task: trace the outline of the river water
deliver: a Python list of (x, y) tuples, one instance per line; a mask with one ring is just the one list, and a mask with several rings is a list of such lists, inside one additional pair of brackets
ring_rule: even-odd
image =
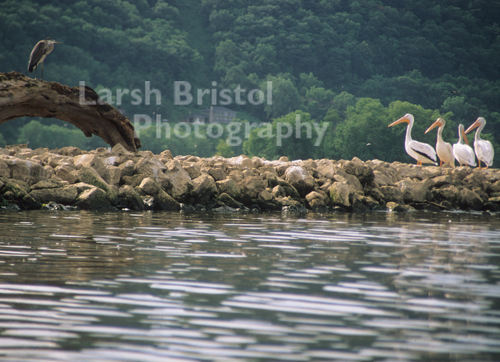
[(83, 211), (0, 212), (0, 359), (12, 361), (424, 361), (500, 361), (500, 219), (496, 216), (462, 213), (384, 213), (319, 215), (267, 214), (187, 215), (163, 212), (122, 212), (102, 213)]

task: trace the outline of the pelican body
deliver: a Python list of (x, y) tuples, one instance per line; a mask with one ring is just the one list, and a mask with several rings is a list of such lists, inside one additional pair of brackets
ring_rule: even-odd
[(466, 135), (464, 131), (464, 127), (461, 123), (458, 128), (459, 139), (457, 143), (453, 145), (453, 154), (458, 163), (462, 166), (464, 165), (468, 166), (475, 167), (476, 165), (475, 157), (473, 149), (468, 145), (468, 141)]
[(442, 132), (444, 128), (446, 121), (442, 118), (438, 118), (425, 132), (426, 134), (434, 128), (439, 126), (437, 133), (436, 151), (438, 156), (440, 160), (440, 167), (444, 164), (448, 164), (452, 167), (455, 167), (455, 159), (453, 153), (453, 149), (451, 144), (444, 141), (442, 137)]
[(406, 132), (405, 145), (405, 149), (408, 154), (417, 161), (417, 165), (421, 165), (424, 163), (431, 163), (437, 166), (437, 158), (436, 153), (433, 147), (428, 144), (412, 140), (411, 132), (414, 122), (414, 118), (412, 114), (406, 114), (406, 115), (392, 123), (387, 127), (391, 127), (404, 122), (408, 123)]
[(465, 132), (465, 135), (475, 128), (478, 128), (475, 133), (474, 148), (478, 161), (478, 168), (481, 168), (481, 161), (485, 163), (485, 169), (492, 165), (493, 162), (494, 152), (491, 142), (481, 139), (480, 135), (486, 123), (485, 119), (483, 117), (479, 117)]
[(38, 66), (41, 62), (42, 69), (41, 67), (41, 78), (43, 81), (43, 64), (44, 60), (49, 53), (54, 49), (54, 43), (61, 43), (49, 38), (39, 41), (35, 46), (31, 52), (29, 61), (28, 70), (31, 73), (36, 68), (35, 79), (37, 79), (37, 74)]

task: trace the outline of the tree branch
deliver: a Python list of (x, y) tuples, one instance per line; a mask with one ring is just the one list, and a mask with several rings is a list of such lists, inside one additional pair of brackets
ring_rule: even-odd
[(88, 138), (93, 134), (98, 136), (111, 146), (120, 144), (130, 151), (135, 152), (141, 147), (141, 143), (130, 120), (113, 107), (107, 103), (98, 104), (99, 95), (87, 85), (84, 89), (84, 98), (80, 99), (83, 94), (78, 87), (71, 87), (58, 83), (32, 79), (18, 72), (10, 72), (8, 73), (0, 73), (0, 124), (21, 117), (31, 117), (56, 118), (70, 123), (79, 128)]

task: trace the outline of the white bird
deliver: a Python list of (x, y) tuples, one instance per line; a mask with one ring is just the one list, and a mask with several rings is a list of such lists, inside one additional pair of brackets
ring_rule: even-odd
[(413, 158), (417, 160), (417, 165), (421, 165), (424, 163), (432, 163), (437, 166), (437, 158), (436, 153), (433, 147), (427, 144), (412, 140), (411, 135), (411, 131), (413, 126), (414, 120), (413, 115), (408, 113), (388, 126), (389, 127), (405, 122), (408, 123), (407, 130), (406, 129), (405, 148), (406, 152)]
[(460, 165), (460, 166), (464, 165), (468, 165), (472, 167), (476, 167), (475, 157), (473, 149), (469, 146), (467, 138), (464, 131), (464, 127), (461, 123), (458, 128), (459, 139), (457, 143), (453, 145), (453, 152), (454, 156)]
[(494, 152), (491, 142), (481, 139), (480, 135), (486, 123), (485, 119), (483, 117), (479, 117), (465, 132), (466, 134), (476, 127), (480, 127), (476, 130), (474, 144), (474, 148), (478, 161), (478, 168), (482, 169), (481, 168), (481, 160), (486, 164), (485, 169), (492, 165), (493, 162)]
[(440, 160), (440, 167), (444, 164), (448, 164), (452, 167), (455, 167), (455, 159), (453, 153), (453, 149), (451, 144), (444, 141), (442, 137), (442, 132), (444, 128), (446, 121), (442, 118), (438, 118), (425, 132), (426, 134), (433, 129), (438, 126), (439, 126), (437, 133), (436, 151), (438, 156)]

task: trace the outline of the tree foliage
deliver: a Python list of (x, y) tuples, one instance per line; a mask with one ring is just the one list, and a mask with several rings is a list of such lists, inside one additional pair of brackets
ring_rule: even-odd
[[(461, 123), (468, 127), (479, 115), (487, 119), (485, 134), (497, 145), (500, 135), (500, 112), (497, 105), (500, 94), (500, 27), (497, 20), (500, 13), (500, 2), (456, 1), (333, 0), (188, 0), (181, 2), (158, 0), (141, 0), (134, 2), (122, 0), (78, 0), (74, 2), (22, 0), (5, 0), (0, 3), (0, 31), (7, 36), (0, 38), (0, 72), (16, 70), (25, 73), (30, 51), (39, 39), (50, 37), (62, 42), (46, 60), (45, 79), (75, 86), (81, 81), (94, 88), (112, 91), (112, 100), (116, 103), (118, 90), (130, 90), (123, 98), (121, 107), (132, 119), (134, 114), (160, 114), (175, 124), (191, 112), (213, 105), (211, 94), (228, 88), (259, 89), (265, 93), (272, 81), (272, 102), (235, 104), (234, 99), (228, 107), (270, 124), (292, 121), (297, 112), (317, 124), (328, 124), (321, 147), (299, 142), (277, 148), (269, 139), (257, 137), (253, 130), (244, 145), (226, 147), (211, 139), (205, 141), (189, 136), (168, 141), (144, 134), (143, 148), (152, 150), (171, 148), (173, 152), (209, 155), (245, 152), (268, 157), (283, 155), (302, 158), (317, 157), (344, 158), (354, 157), (412, 161), (397, 146), (404, 127), (386, 130), (384, 126), (406, 113), (415, 113), (414, 138), (434, 144), (431, 136), (422, 133), (437, 114), (446, 115), (445, 139), (451, 143), (456, 137), (456, 126)], [(1, 126), (0, 131), (5, 143), (16, 143), (22, 134), (27, 134), (30, 119)], [(187, 105), (174, 104), (174, 81), (189, 81), (192, 86), (193, 101)], [(146, 80), (161, 93), (161, 100), (155, 99), (149, 104), (144, 101)], [(201, 105), (196, 102), (197, 89), (208, 92)], [(142, 101), (133, 105), (132, 90), (141, 91)]]

